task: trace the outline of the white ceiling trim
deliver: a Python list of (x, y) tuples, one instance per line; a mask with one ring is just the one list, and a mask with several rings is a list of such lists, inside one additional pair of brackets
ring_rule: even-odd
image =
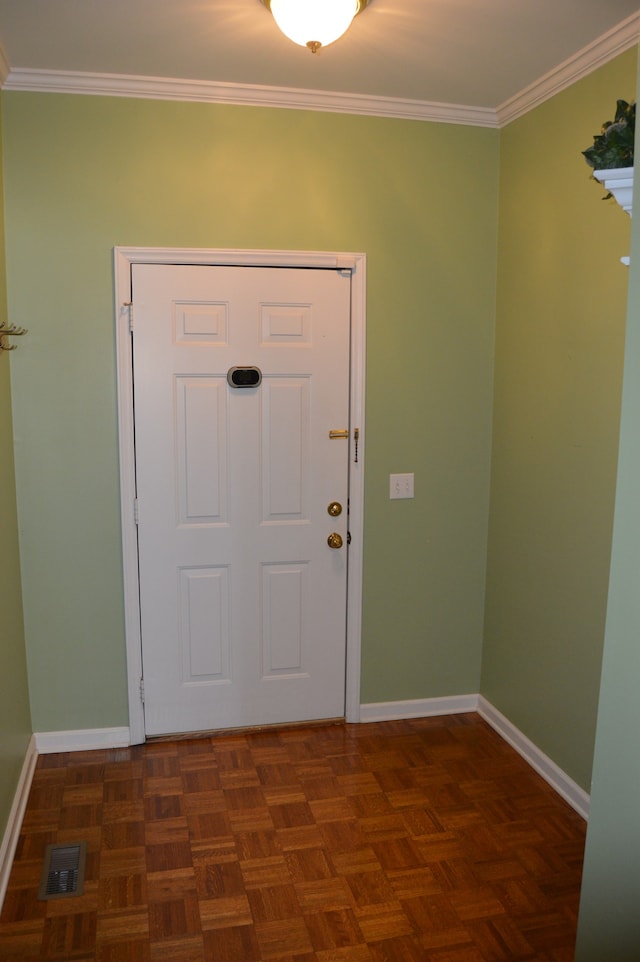
[(638, 43), (640, 39), (640, 10), (496, 108), (489, 108), (337, 92), (243, 84), (115, 74), (17, 68), (11, 69), (5, 54), (0, 45), (0, 85), (3, 90), (96, 95), (298, 109), (497, 128), (505, 126)]
[[(498, 125), (502, 127), (528, 112), (637, 44), (640, 38), (640, 10), (612, 29), (508, 100), (497, 108)], [(631, 90), (630, 97), (636, 92)]]
[(95, 73), (71, 72), (17, 68), (10, 71), (2, 89), (9, 91), (27, 91), (82, 94), (215, 103), (322, 111), (489, 127), (498, 127), (495, 109), (335, 92), (231, 83)]

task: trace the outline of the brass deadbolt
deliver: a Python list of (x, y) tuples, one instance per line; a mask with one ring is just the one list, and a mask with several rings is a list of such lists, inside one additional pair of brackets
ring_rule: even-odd
[(334, 501), (329, 504), (327, 510), (329, 515), (333, 517), (339, 516), (342, 512), (342, 505), (338, 502)]

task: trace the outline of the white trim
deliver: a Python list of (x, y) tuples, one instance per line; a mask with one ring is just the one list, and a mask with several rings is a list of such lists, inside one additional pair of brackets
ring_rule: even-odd
[(483, 696), (479, 696), (478, 713), (499, 735), (519, 753), (538, 774), (542, 776), (561, 797), (580, 815), (587, 821), (589, 814), (590, 796), (560, 768), (489, 702)]
[(477, 711), (479, 695), (475, 694), (450, 696), (423, 699), (363, 704), (360, 708), (360, 721), (364, 723), (405, 719), (471, 712)]
[(535, 771), (544, 778), (559, 795), (584, 819), (588, 819), (590, 796), (489, 702), (480, 694), (465, 695), (401, 701), (363, 704), (360, 708), (360, 719), (362, 723), (379, 722), (471, 712), (476, 712), (509, 744), (514, 748)]
[(27, 749), (15, 792), (14, 798), (0, 847), (0, 911), (2, 908), (10, 874), (28, 799), (38, 754), (36, 748), (35, 737), (31, 736)]
[(502, 127), (530, 111), (540, 104), (564, 90), (638, 43), (640, 36), (640, 11), (632, 15), (512, 97), (497, 107), (498, 124)]
[(354, 445), (352, 439), (349, 475), (349, 531), (351, 540), (348, 551), (345, 703), (345, 718), (348, 723), (357, 723), (360, 719), (360, 705), (363, 567), (364, 525), (364, 496), (366, 437), (365, 420), (366, 304), (366, 255), (359, 254), (353, 267), (351, 279), (350, 414), (350, 428), (359, 428), (358, 449), (358, 462), (354, 461)]
[(121, 505), (127, 669), (131, 745), (145, 740), (144, 714), (139, 687), (142, 671), (138, 577), (137, 539), (133, 509), (135, 497), (135, 459), (133, 421), (133, 387), (132, 350), (126, 305), (131, 301), (131, 268), (135, 263), (305, 267), (348, 268), (352, 270), (351, 292), (351, 425), (360, 429), (358, 465), (351, 463), (350, 480), (350, 526), (351, 540), (348, 556), (348, 598), (345, 706), (346, 721), (357, 722), (360, 716), (360, 684), (365, 433), (364, 427), (365, 402), (366, 254), (356, 253), (117, 247), (114, 252), (115, 298)]
[(604, 187), (627, 214), (632, 218), (634, 186), (634, 166), (629, 167), (593, 170), (592, 175), (598, 182), (602, 183)]
[[(462, 713), (475, 711), (542, 776), (559, 795), (584, 819), (588, 819), (590, 796), (490, 703), (481, 695), (470, 694), (457, 696), (365, 704), (348, 721), (374, 722)], [(34, 733), (30, 740), (21, 771), (0, 849), (0, 910), (4, 899), (38, 755), (68, 751), (80, 751), (126, 747), (134, 743), (129, 728), (97, 729)]]
[(26, 91), (113, 96), (143, 99), (152, 99), (308, 110), (497, 128), (496, 110), (489, 108), (338, 92), (213, 81), (83, 72), (15, 68), (10, 70), (2, 88), (8, 91)]
[(640, 11), (633, 14), (495, 108), (336, 92), (249, 84), (89, 72), (12, 68), (0, 49), (0, 87), (5, 90), (97, 95), (309, 110), (494, 128), (501, 128), (573, 84), (638, 43), (640, 36)]
[(35, 744), (38, 754), (47, 754), (64, 752), (87, 751), (128, 747), (131, 743), (130, 732), (129, 728), (122, 727), (120, 728), (102, 728), (82, 730), (54, 731), (38, 732), (34, 734)]

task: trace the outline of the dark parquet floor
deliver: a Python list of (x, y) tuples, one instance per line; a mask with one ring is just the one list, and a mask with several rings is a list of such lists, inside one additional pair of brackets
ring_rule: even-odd
[[(147, 744), (126, 749), (40, 756), (0, 921), (0, 959), (81, 962), (489, 962), (572, 962), (585, 832), (585, 822), (475, 713), (386, 723), (280, 729)], [(39, 902), (37, 892), (46, 844), (83, 841), (89, 846), (83, 895)]]

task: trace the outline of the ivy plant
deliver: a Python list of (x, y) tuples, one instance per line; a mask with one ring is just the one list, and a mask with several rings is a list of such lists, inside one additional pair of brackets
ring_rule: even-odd
[(598, 170), (633, 167), (634, 163), (634, 147), (636, 102), (629, 103), (620, 99), (617, 103), (615, 119), (604, 123), (600, 134), (594, 135), (594, 144), (582, 152), (588, 165), (592, 168)]

